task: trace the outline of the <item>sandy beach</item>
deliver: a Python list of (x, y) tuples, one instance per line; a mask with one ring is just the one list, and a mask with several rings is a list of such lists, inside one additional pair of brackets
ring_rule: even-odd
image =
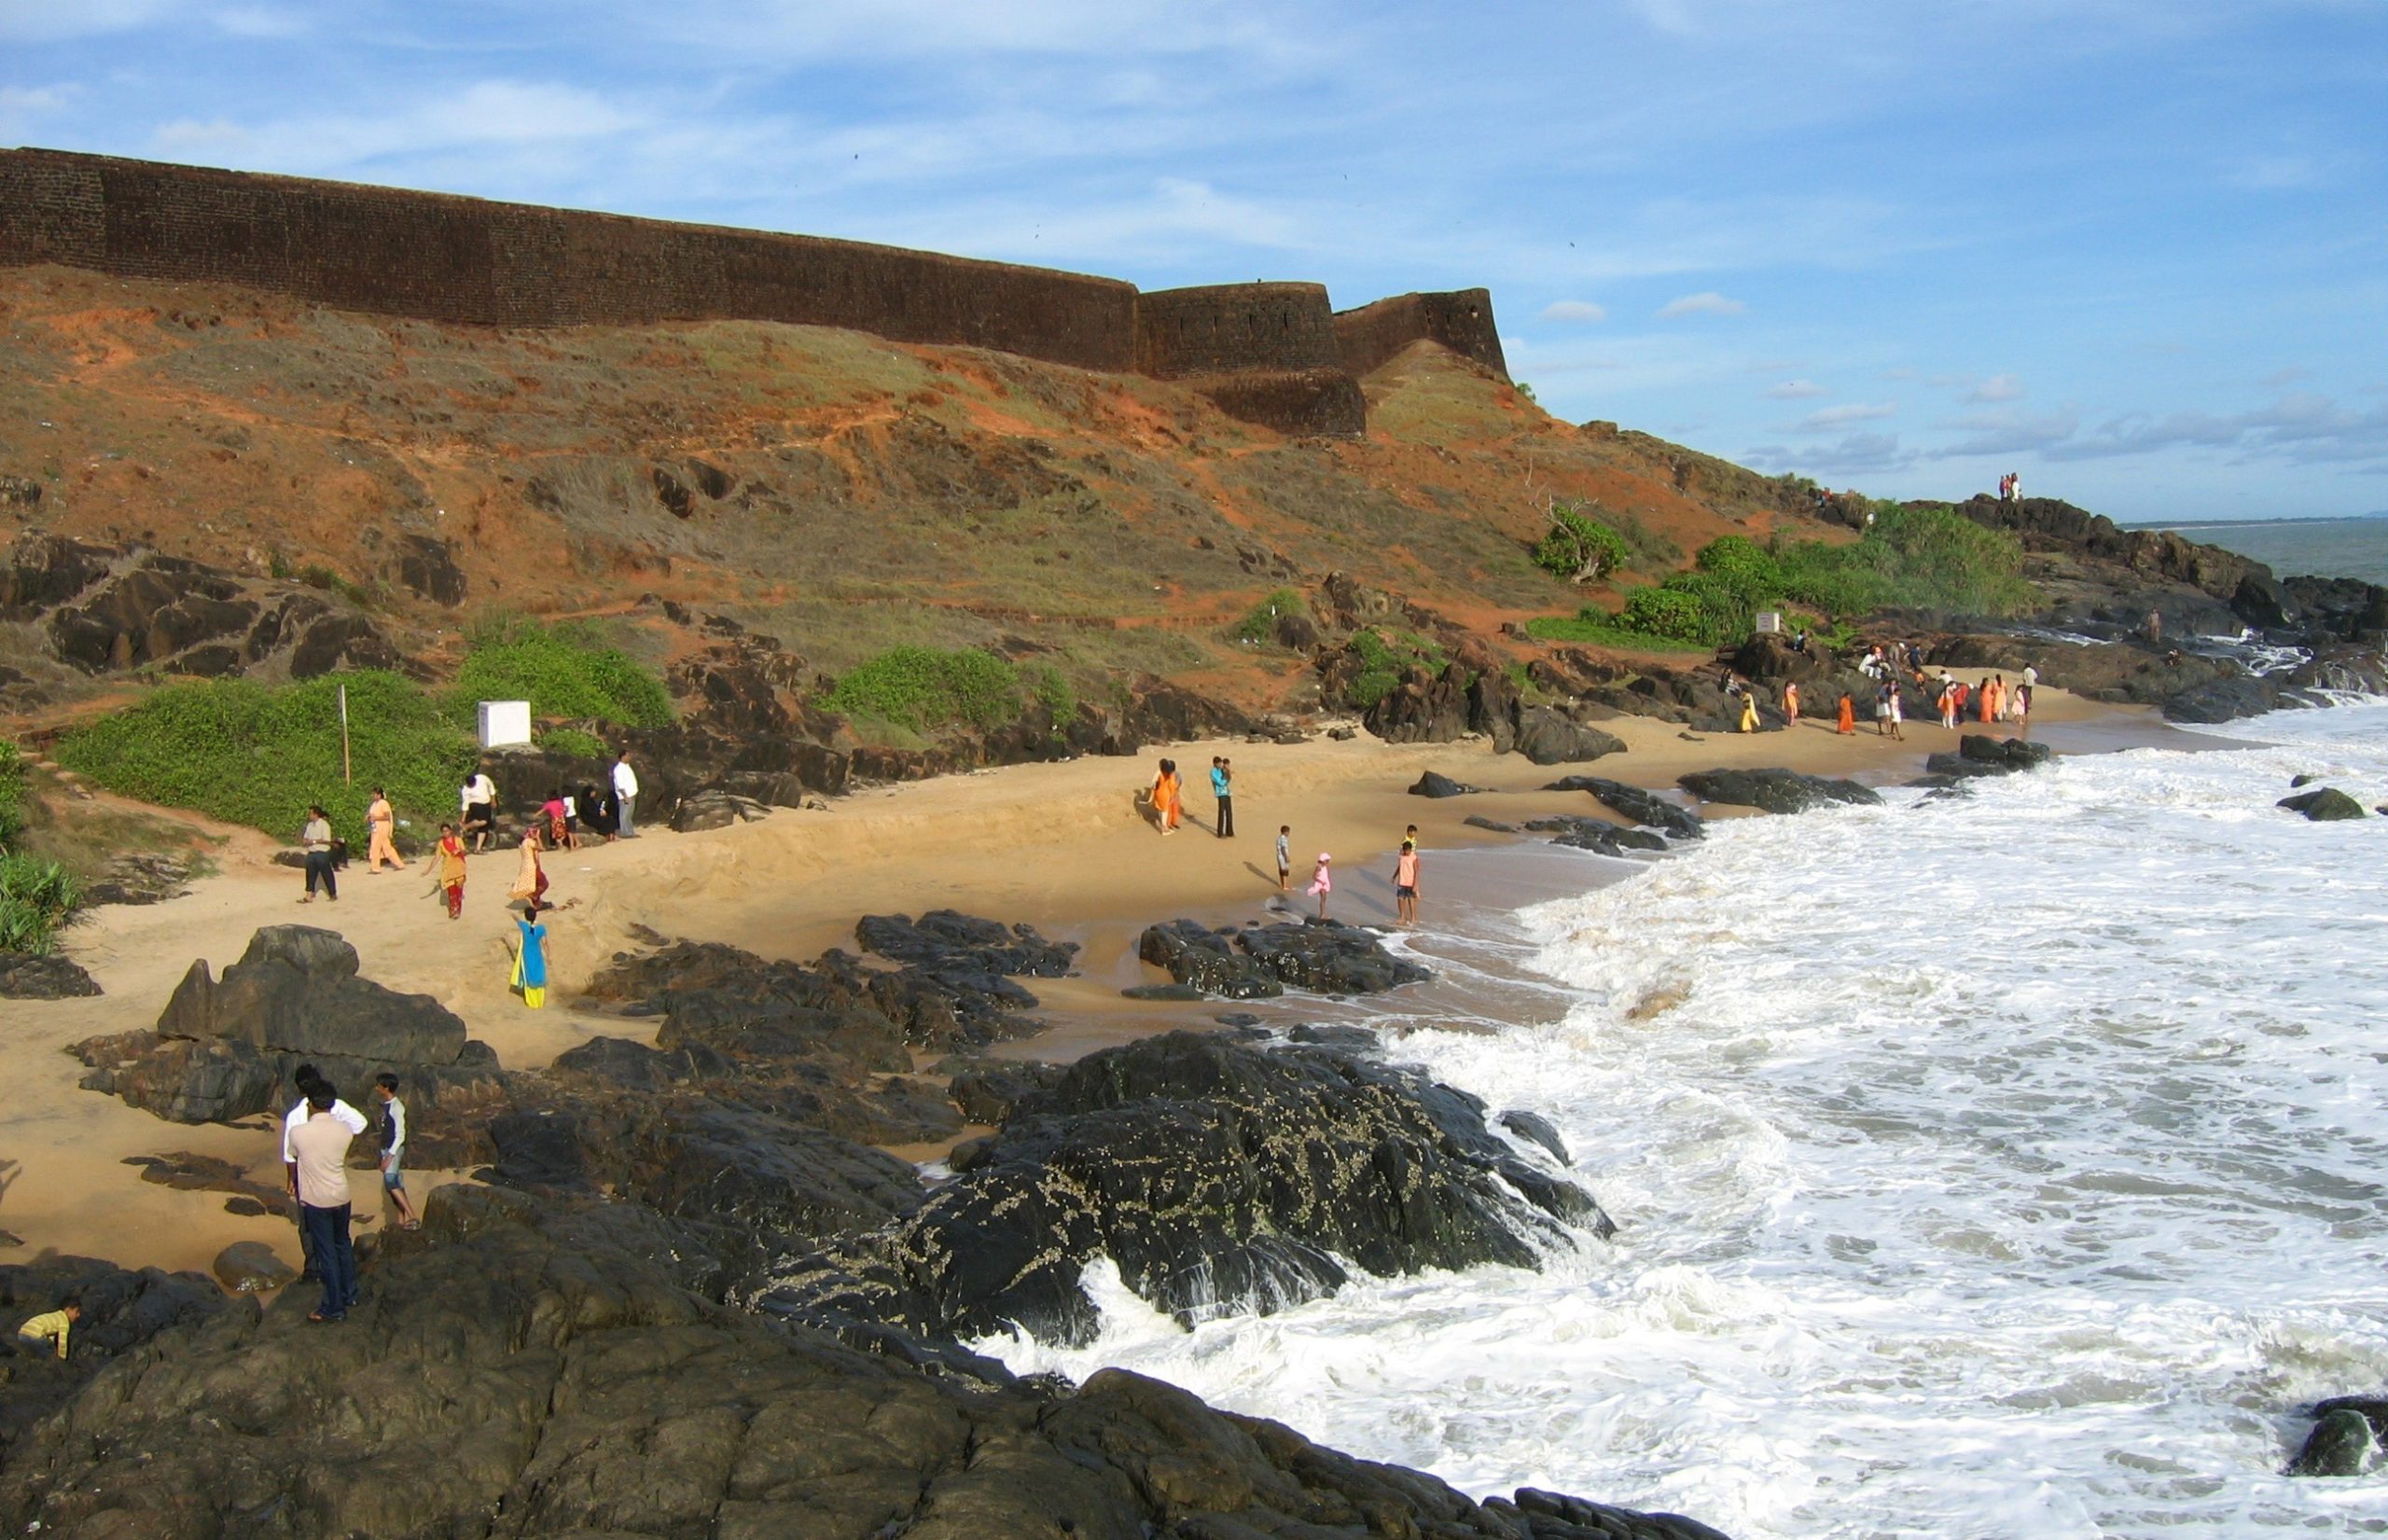
[[(248, 1164), (256, 1180), (279, 1185), (278, 1145), (262, 1118), (233, 1126), (174, 1126), (76, 1085), (84, 1067), (62, 1049), (84, 1037), (149, 1026), (194, 960), (229, 964), (260, 925), (298, 923), (336, 928), (357, 947), (366, 977), (440, 999), (512, 1069), (537, 1067), (593, 1034), (652, 1038), (653, 1023), (576, 1007), (586, 980), (645, 934), (725, 941), (768, 955), (808, 958), (850, 939), (858, 915), (949, 908), (1034, 925), (1083, 946), (1079, 978), (1036, 985), (1054, 1030), (1007, 1049), (1028, 1057), (1064, 1058), (1119, 1038), (1211, 1020), (1215, 1006), (1124, 1002), (1120, 988), (1156, 977), (1132, 955), (1144, 925), (1180, 914), (1221, 922), (1261, 915), (1278, 898), (1272, 851), (1279, 825), (1292, 825), (1296, 913), (1312, 909), (1299, 891), (1319, 851), (1335, 855), (1334, 916), (1360, 923), (1391, 923), (1390, 857), (1412, 822), (1427, 853), (1423, 923), (1435, 923), (1435, 852), (1509, 840), (1464, 823), (1473, 813), (1509, 823), (1550, 812), (1599, 813), (1588, 796), (1537, 789), (1573, 769), (1662, 789), (1699, 768), (1774, 765), (1881, 784), (1908, 780), (1957, 735), (1910, 721), (1904, 742), (1812, 722), (1759, 735), (1686, 734), (1673, 724), (1632, 717), (1605, 723), (1629, 747), (1590, 766), (1542, 768), (1479, 742), (1407, 746), (1319, 738), (1296, 745), (1194, 742), (1137, 757), (1024, 766), (857, 792), (822, 811), (779, 810), (761, 822), (685, 836), (668, 832), (551, 856), (550, 959), (555, 986), (547, 1010), (529, 1011), (505, 987), (512, 923), (504, 904), (517, 859), (510, 848), (474, 858), (462, 921), (447, 921), (423, 866), (373, 877), (352, 865), (339, 904), (299, 905), (300, 875), (272, 862), (274, 844), (251, 831), (229, 831), (215, 874), (173, 902), (93, 909), (67, 933), (64, 949), (106, 992), (93, 1000), (9, 1002), (0, 1052), (0, 1222), (29, 1256), (50, 1249), (139, 1265), (201, 1269), (230, 1241), (257, 1238), (296, 1252), (287, 1222), (226, 1214), (223, 1195), (145, 1184), (128, 1159), (187, 1150)], [(2138, 710), (2101, 706), (2043, 688), (2032, 731), (2065, 752), (2212, 744)], [(1187, 823), (1173, 837), (1158, 837), (1133, 801), (1163, 751), (1188, 770)], [(1215, 839), (1204, 768), (1215, 753), (1235, 762), (1238, 839)], [(1425, 769), (1486, 788), (1483, 795), (1436, 800), (1405, 794)]]

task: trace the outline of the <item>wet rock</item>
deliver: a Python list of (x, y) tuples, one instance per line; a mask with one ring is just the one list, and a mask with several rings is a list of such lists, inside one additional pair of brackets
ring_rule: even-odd
[(1276, 977), (1256, 960), (1236, 950), (1229, 939), (1188, 919), (1150, 925), (1141, 936), (1137, 954), (1142, 961), (1167, 971), (1176, 982), (1196, 988), (1202, 994), (1240, 1000), (1279, 997), (1284, 990)]
[(249, 1180), (244, 1168), (223, 1158), (186, 1152), (176, 1152), (161, 1156), (130, 1158), (125, 1164), (140, 1166), (142, 1181), (179, 1190), (212, 1191), (232, 1194), (255, 1205), (258, 1211), (296, 1218), (296, 1211), (285, 1188)]
[(57, 953), (29, 953), (0, 951), (0, 998), (52, 1000), (100, 995), (101, 988), (80, 965)]
[(2324, 787), (2281, 799), (2275, 806), (2299, 813), (2311, 821), (2335, 821), (2364, 818), (2366, 814), (2363, 806), (2353, 798), (2334, 787)]
[(1704, 820), (1647, 789), (1596, 776), (1571, 775), (1548, 784), (1542, 789), (1553, 791), (1583, 790), (1616, 812), (1638, 825), (1656, 828), (1676, 839), (1699, 839), (1704, 836)]
[(1497, 833), (1511, 834), (1518, 832), (1518, 825), (1486, 817), (1479, 814), (1470, 814), (1462, 821), (1464, 825)]
[(948, 1088), (950, 1096), (964, 1117), (973, 1123), (990, 1125), (1005, 1123), (1020, 1102), (1058, 1083), (1063, 1073), (1062, 1066), (1033, 1062), (994, 1061), (965, 1068), (955, 1074)]
[(1287, 986), (1331, 994), (1373, 993), (1432, 978), (1429, 969), (1386, 951), (1376, 933), (1311, 917), (1299, 923), (1244, 928), (1236, 935), (1235, 945)]
[(1540, 1115), (1521, 1109), (1511, 1109), (1501, 1114), (1500, 1121), (1503, 1127), (1546, 1150), (1563, 1166), (1573, 1163), (1563, 1140), (1554, 1126)]
[(1122, 989), (1120, 992), (1124, 998), (1145, 1001), (1170, 1001), (1191, 1002), (1204, 998), (1203, 991), (1192, 985), (1173, 982), (1168, 984), (1142, 984)]
[(2001, 776), (2028, 770), (2049, 762), (2055, 756), (2048, 746), (2015, 737), (2001, 741), (1986, 733), (1967, 733), (1961, 739), (1958, 752), (1937, 752), (1926, 758), (1926, 769), (1932, 775), (1951, 781)]
[(2348, 1406), (2326, 1405), (2316, 1408), (2316, 1424), (2285, 1469), (2286, 1475), (2309, 1477), (2350, 1477), (2362, 1474), (2379, 1453), (2379, 1441), (2372, 1422), (2363, 1411)]
[(1777, 814), (1794, 813), (1834, 804), (1878, 805), (1881, 799), (1876, 792), (1853, 781), (1811, 776), (1779, 767), (1756, 769), (1723, 769), (1687, 773), (1678, 783), (1706, 801), (1754, 807)]
[(2160, 714), (2169, 721), (2206, 725), (2219, 724), (2299, 702), (2284, 701), (2282, 686), (2272, 678), (2237, 674), (2188, 687), (2162, 699)]
[(936, 964), (956, 964), (1004, 976), (1062, 978), (1073, 971), (1077, 944), (1048, 941), (1025, 923), (1007, 927), (997, 922), (942, 909), (923, 913), (917, 922), (905, 915), (867, 916), (856, 924), (856, 939), (865, 950), (900, 962)]
[(1668, 846), (1664, 837), (1646, 829), (1625, 827), (1600, 819), (1572, 815), (1560, 815), (1529, 821), (1524, 826), (1531, 831), (1555, 834), (1551, 843), (1621, 858), (1628, 850), (1660, 852)]
[(2309, 773), (2298, 773), (2292, 777), (2289, 784), (2292, 789), (2303, 787), (2315, 782), (2319, 777)]
[(1537, 765), (1580, 762), (1624, 751), (1625, 743), (1613, 734), (1576, 722), (1551, 708), (1537, 706), (1519, 709), (1514, 749)]
[(264, 1292), (283, 1288), (298, 1278), (298, 1270), (282, 1259), (268, 1243), (257, 1241), (241, 1241), (225, 1247), (211, 1263), (211, 1272), (226, 1290), (238, 1294)]
[(983, 1335), (1017, 1325), (1049, 1341), (1085, 1342), (1098, 1320), (1077, 1280), (1089, 1259), (1107, 1256), (1139, 1296), (1189, 1322), (1215, 1310), (1273, 1310), (1337, 1289), (1346, 1279), (1340, 1256), (1381, 1276), (1492, 1261), (1537, 1267), (1536, 1240), (1608, 1226), (1588, 1193), (1531, 1165), (1487, 1128), (1476, 1099), (1373, 1061), (1320, 1047), (1257, 1048), (1217, 1035), (1180, 1032), (1090, 1055), (1071, 1067), (1051, 1091), (1025, 1100), (970, 1171), (934, 1193), (916, 1214), (870, 1235), (841, 1240), (792, 1266), (758, 1303), (798, 1320), (868, 1317), (934, 1337)]
[(1484, 788), (1457, 781), (1434, 770), (1423, 771), (1419, 780), (1408, 789), (1409, 794), (1434, 798), (1443, 798), (1482, 792)]

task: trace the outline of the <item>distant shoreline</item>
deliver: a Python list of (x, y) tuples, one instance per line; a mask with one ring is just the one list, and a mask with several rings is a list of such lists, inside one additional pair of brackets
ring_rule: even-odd
[(2347, 516), (2306, 516), (2266, 519), (2172, 520), (2118, 523), (2117, 528), (2130, 531), (2183, 531), (2342, 524), (2388, 521), (2388, 509), (2367, 514)]

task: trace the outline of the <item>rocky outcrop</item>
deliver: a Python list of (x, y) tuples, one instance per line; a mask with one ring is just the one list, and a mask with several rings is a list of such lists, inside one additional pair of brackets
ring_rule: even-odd
[(2323, 787), (2280, 799), (2276, 806), (2300, 814), (2309, 820), (2317, 822), (2360, 819), (2367, 815), (2360, 801), (2333, 787)]
[(1483, 791), (1482, 787), (1460, 782), (1433, 770), (1423, 771), (1417, 782), (1408, 788), (1409, 794), (1437, 799), (1479, 793)]
[(66, 957), (54, 953), (27, 953), (0, 951), (0, 998), (53, 1000), (65, 998), (97, 996), (103, 991), (85, 969)]
[(160, 1332), (62, 1417), (20, 1438), (0, 1478), (0, 1519), (12, 1532), (89, 1539), (138, 1533), (146, 1540), (302, 1540), (331, 1534), (491, 1536), (543, 1540), (585, 1536), (795, 1535), (856, 1540), (900, 1532), (915, 1540), (1067, 1534), (1104, 1540), (1156, 1535), (1406, 1534), (1465, 1540), (1717, 1540), (1703, 1525), (1533, 1491), (1481, 1505), (1427, 1476), (1341, 1456), (1276, 1423), (1216, 1412), (1187, 1393), (1118, 1370), (1079, 1385), (1013, 1383), (979, 1360), (981, 1376), (923, 1373), (892, 1351), (872, 1354), (711, 1304), (683, 1286), (673, 1236), (634, 1205), (545, 1204), (508, 1190), (450, 1186), (430, 1195), (423, 1232), (386, 1238), (366, 1265), (363, 1302), (341, 1328), (309, 1327), (303, 1289), (268, 1308), (215, 1303), (211, 1323)]
[(1514, 750), (1536, 765), (1586, 762), (1625, 750), (1623, 742), (1611, 733), (1578, 722), (1548, 706), (1520, 707), (1517, 718)]
[[(151, 1269), (127, 1269), (107, 1262), (71, 1256), (47, 1255), (32, 1261), (0, 1266), (0, 1450), (18, 1451), (29, 1429), (75, 1395), (93, 1379), (173, 1327), (211, 1320), (225, 1311), (227, 1301), (214, 1282), (204, 1275)], [(72, 1301), (83, 1311), (74, 1327), (68, 1359), (16, 1344), (16, 1327), (33, 1315), (56, 1310)]]
[(1327, 994), (1373, 993), (1432, 977), (1426, 968), (1392, 955), (1370, 931), (1310, 918), (1298, 923), (1214, 930), (1186, 918), (1150, 926), (1140, 936), (1138, 954), (1143, 961), (1168, 971), (1177, 983), (1192, 986), (1205, 994), (1232, 999), (1274, 998), (1288, 986)]
[(2375, 1463), (2384, 1436), (2388, 1436), (2388, 1397), (2358, 1395), (2328, 1398), (2311, 1408), (2315, 1424), (2284, 1470), (2285, 1475), (2311, 1477), (2350, 1477), (2363, 1474)]
[(1795, 813), (1835, 804), (1873, 805), (1881, 802), (1877, 792), (1852, 781), (1812, 776), (1777, 767), (1755, 769), (1722, 769), (1688, 773), (1679, 778), (1679, 784), (1706, 801), (1753, 807), (1773, 813)]
[(2031, 770), (2051, 761), (2055, 754), (2048, 745), (2018, 738), (1999, 740), (1987, 733), (1966, 733), (1961, 738), (1958, 751), (1935, 753), (1927, 757), (1924, 768), (1931, 776), (1958, 780), (2003, 776)]
[(1559, 815), (1530, 821), (1523, 826), (1530, 831), (1554, 834), (1551, 843), (1621, 858), (1628, 851), (1660, 852), (1668, 846), (1665, 837), (1646, 829), (1622, 826), (1602, 819), (1574, 815)]
[(1543, 789), (1550, 791), (1582, 790), (1636, 825), (1656, 828), (1673, 839), (1697, 839), (1704, 837), (1704, 821), (1698, 815), (1646, 789), (1602, 777), (1571, 775), (1547, 784)]
[(797, 1320), (876, 1320), (931, 1337), (978, 1337), (1020, 1326), (1048, 1341), (1085, 1342), (1098, 1324), (1078, 1275), (1094, 1256), (1109, 1257), (1139, 1296), (1187, 1321), (1215, 1310), (1272, 1310), (1338, 1289), (1349, 1277), (1340, 1257), (1380, 1276), (1490, 1262), (1536, 1267), (1542, 1248), (1580, 1228), (1606, 1234), (1610, 1226), (1590, 1196), (1553, 1170), (1530, 1163), (1485, 1126), (1481, 1103), (1412, 1074), (1321, 1047), (1265, 1049), (1222, 1037), (1181, 1032), (1090, 1055), (1071, 1067), (1052, 1090), (1022, 1098), (1001, 1133), (979, 1147), (916, 1214), (871, 1235), (838, 1242), (793, 1266), (760, 1305)]
[(358, 1102), (376, 1073), (400, 1074), (415, 1123), (410, 1134), (419, 1159), (474, 1158), (483, 1152), (466, 1131), (505, 1091), (496, 1055), (481, 1043), (467, 1041), (464, 1022), (429, 996), (401, 994), (358, 976), (355, 949), (335, 932), (290, 924), (260, 928), (241, 958), (217, 979), (204, 961), (195, 962), (151, 1030), (86, 1039), (73, 1048), (90, 1069), (80, 1084), (175, 1122), (228, 1121), (268, 1110), (296, 1095), (289, 1079), (300, 1062), (310, 1062)]

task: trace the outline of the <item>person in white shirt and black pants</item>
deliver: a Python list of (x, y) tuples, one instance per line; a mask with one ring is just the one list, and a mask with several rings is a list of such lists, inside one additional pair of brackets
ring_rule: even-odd
[(639, 790), (636, 775), (630, 763), (630, 752), (622, 749), (612, 770), (612, 784), (618, 808), (618, 838), (629, 839), (636, 837), (633, 823), (633, 804)]

